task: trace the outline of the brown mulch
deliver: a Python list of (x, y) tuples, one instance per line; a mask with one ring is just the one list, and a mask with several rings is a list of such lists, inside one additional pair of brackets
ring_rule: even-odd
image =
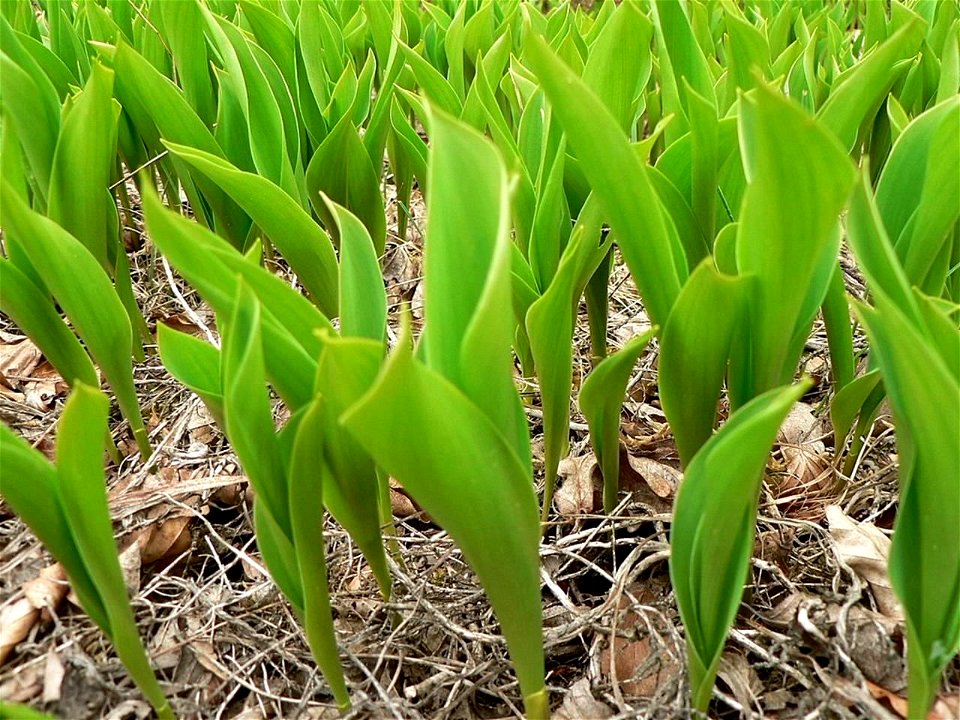
[[(117, 532), (124, 558), (142, 635), (178, 716), (195, 718), (334, 718), (338, 714), (290, 609), (264, 572), (252, 535), (249, 493), (238, 461), (197, 398), (169, 378), (152, 349), (136, 370), (137, 387), (156, 451), (148, 465), (140, 461), (118, 414), (111, 426), (128, 458), (107, 470)], [(897, 503), (896, 449), (889, 419), (881, 415), (850, 479), (839, 476), (829, 428), (829, 361), (823, 329), (817, 326), (802, 365), (817, 383), (804, 402), (811, 412), (802, 436), (782, 439), (774, 451), (761, 503), (752, 577), (720, 668), (711, 717), (896, 719), (905, 715), (898, 698), (905, 694), (903, 629), (862, 574), (838, 554), (824, 513), (829, 504), (890, 534)], [(547, 679), (557, 718), (689, 718), (682, 630), (668, 578), (668, 538), (672, 493), (649, 468), (676, 468), (676, 454), (656, 396), (656, 343), (652, 343), (636, 369), (623, 410), (625, 453), (622, 502), (610, 517), (598, 508), (587, 432), (575, 406), (571, 418), (571, 454), (557, 498), (565, 501), (541, 547)], [(394, 565), (395, 593), (389, 604), (380, 599), (376, 584), (349, 536), (328, 517), (325, 525), (331, 586), (342, 659), (353, 694), (352, 718), (500, 718), (521, 716), (521, 700), (497, 623), (475, 578), (447, 534), (417, 515), (397, 492), (398, 536), (404, 566)], [(45, 610), (0, 669), (0, 697), (68, 718), (145, 718), (151, 714), (101, 634), (70, 599)], [(216, 339), (214, 316), (151, 248), (134, 216), (128, 229), (136, 291), (150, 326), (161, 321)], [(21, 375), (6, 375), (0, 393), (0, 418), (48, 453), (65, 394), (40, 363)], [(11, 608), (52, 560), (21, 522), (0, 504), (0, 608)], [(382, 263), (392, 312), (408, 301), (419, 320), (423, 205), (417, 200), (406, 239), (391, 237)], [(629, 276), (619, 262), (611, 275), (609, 344), (616, 348), (649, 325)], [(946, 675), (939, 712), (958, 712), (960, 665), (956, 660)], [(590, 369), (585, 314), (575, 337), (575, 383)], [(535, 383), (524, 383), (535, 453), (543, 454)], [(18, 329), (3, 320), (0, 343), (11, 347), (22, 340)], [(852, 262), (846, 261), (850, 288), (862, 295)]]

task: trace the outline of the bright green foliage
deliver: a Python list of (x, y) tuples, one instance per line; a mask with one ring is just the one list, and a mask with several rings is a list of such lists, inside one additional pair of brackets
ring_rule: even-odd
[(357, 217), (325, 196), (323, 197), (331, 216), (335, 221), (340, 243), (341, 264), (339, 269), (340, 309), (340, 330), (343, 337), (366, 337), (381, 343), (385, 340), (387, 320), (387, 301), (375, 247), (367, 230)]
[(248, 285), (240, 282), (238, 296), (225, 333), (221, 365), (225, 430), (257, 494), (254, 517), (258, 546), (274, 580), (304, 621), (311, 649), (340, 707), (349, 708), (349, 699), (337, 653), (326, 580), (322, 519), (325, 464), (322, 459), (323, 443), (316, 435), (322, 421), (322, 400), (316, 399), (295, 415), (279, 437), (275, 432), (272, 411), (264, 382), (265, 374), (260, 305)]
[(529, 469), (525, 468), (503, 433), (482, 410), (444, 376), (413, 358), (408, 333), (390, 358), (375, 386), (341, 421), (388, 472), (400, 480), (415, 499), (457, 542), (485, 589), (501, 625), (523, 691), (528, 718), (548, 718), (548, 703), (544, 685), (537, 547), (540, 535)]
[(609, 250), (609, 239), (598, 246), (596, 238), (600, 235), (600, 219), (596, 202), (589, 201), (585, 205), (569, 243), (564, 252), (555, 275), (543, 294), (531, 304), (526, 314), (525, 323), (531, 351), (537, 369), (543, 410), (545, 485), (541, 519), (547, 520), (560, 461), (568, 452), (571, 386), (573, 371), (572, 337), (575, 325), (576, 304), (587, 280), (595, 271), (599, 263)]
[(880, 292), (876, 293), (876, 310), (861, 304), (857, 311), (865, 326), (887, 388), (897, 424), (897, 439), (900, 461), (900, 507), (890, 557), (890, 577), (907, 616), (907, 646), (910, 716), (925, 717), (937, 693), (941, 673), (960, 648), (960, 526), (957, 522), (960, 492), (957, 470), (960, 465), (960, 418), (955, 410), (960, 404), (960, 334), (955, 323), (928, 299), (918, 294), (916, 300), (926, 322), (915, 324)]
[[(887, 391), (896, 422), (903, 488), (890, 571), (907, 613), (911, 714), (923, 715), (957, 643), (957, 444), (960, 272), (960, 9), (955, 0), (882, 2), (655, 0), (598, 3), (591, 11), (562, 3), (479, 0), (390, 1), (109, 0), (60, 3), (0, 2), (0, 167), (3, 195), (0, 306), (75, 389), (108, 380), (145, 456), (149, 449), (132, 378), (132, 359), (151, 346), (121, 232), (144, 209), (149, 251), (158, 250), (215, 313), (224, 349), (159, 324), (159, 360), (205, 403), (227, 434), (259, 493), (254, 513), (258, 543), (271, 573), (303, 622), (309, 644), (341, 710), (349, 705), (330, 613), (321, 522), (326, 508), (362, 550), (386, 599), (392, 583), (382, 536), (391, 532), (388, 472), (451, 534), (478, 575), (502, 624), (530, 716), (547, 716), (537, 559), (538, 529), (528, 422), (514, 381), (515, 365), (538, 382), (544, 441), (543, 519), (548, 517), (558, 462), (567, 451), (580, 299), (585, 296), (594, 371), (584, 380), (579, 399), (604, 476), (604, 507), (616, 504), (620, 412), (632, 367), (655, 331), (631, 339), (606, 361), (608, 316), (633, 290), (609, 281), (622, 257), (659, 337), (658, 392), (686, 477), (676, 505), (672, 573), (690, 648), (694, 707), (703, 710), (747, 572), (760, 477), (776, 425), (801, 390), (791, 384), (818, 313), (829, 340), (831, 416), (837, 458), (851, 474)], [(425, 328), (415, 345), (410, 328), (387, 358), (388, 307), (380, 259), (388, 250), (388, 198), (402, 243), (416, 223), (416, 187), (428, 200), (424, 260)], [(854, 344), (844, 240), (870, 291), (855, 307), (870, 342)], [(109, 620), (90, 576), (84, 606), (102, 626)], [(291, 417), (278, 431), (268, 387), (276, 391)], [(155, 257), (140, 253), (137, 271), (149, 278)], [(730, 405), (731, 420), (717, 428), (717, 408)], [(90, 447), (76, 456), (91, 467)]]
[(940, 296), (951, 269), (951, 248), (957, 244), (956, 228), (960, 212), (960, 203), (954, 202), (960, 195), (960, 97), (954, 96), (920, 115), (908, 124), (894, 145), (876, 187), (876, 200), (884, 228), (893, 244), (909, 281), (931, 295)]
[[(46, 284), (96, 361), (116, 394), (119, 407), (130, 424), (143, 459), (152, 453), (133, 383), (131, 350), (132, 333), (129, 319), (107, 275), (96, 259), (83, 244), (58, 225), (27, 207), (19, 195), (4, 183), (2, 191), (2, 214), (5, 230), (17, 239), (32, 264), (42, 275)], [(40, 344), (51, 345), (57, 342), (62, 332), (59, 327), (43, 320), (43, 315), (49, 316), (49, 310), (23, 308), (22, 312), (32, 314), (31, 323), (40, 323), (45, 334)]]
[(941, 672), (960, 646), (960, 529), (955, 512), (960, 502), (960, 486), (955, 468), (960, 467), (960, 453), (956, 440), (960, 433), (960, 421), (955, 410), (960, 400), (960, 332), (955, 321), (929, 297), (910, 287), (906, 273), (886, 232), (864, 174), (855, 190), (850, 210), (849, 235), (873, 294), (875, 308), (858, 303), (857, 310), (871, 340), (872, 351), (889, 396), (897, 424), (897, 438), (900, 461), (901, 508), (895, 529), (889, 573), (907, 615), (910, 715), (924, 716), (932, 703)]
[(319, 197), (321, 192), (352, 212), (363, 221), (374, 242), (378, 255), (382, 253), (385, 241), (385, 219), (383, 203), (379, 182), (379, 168), (375, 168), (349, 115), (344, 115), (317, 150), (306, 171), (306, 184), (310, 199), (317, 213), (335, 236), (336, 223)]
[(583, 382), (578, 399), (580, 408), (587, 420), (594, 449), (601, 468), (604, 484), (603, 497), (604, 511), (611, 513), (617, 503), (617, 493), (619, 485), (619, 458), (620, 454), (619, 431), (622, 399), (625, 393), (635, 363), (656, 333), (658, 328), (653, 328), (647, 332), (632, 339), (620, 350), (604, 359)]
[(842, 148), (807, 115), (803, 110), (764, 86), (742, 97), (738, 128), (748, 185), (739, 219), (736, 250), (737, 269), (741, 274), (753, 276), (744, 341), (734, 345), (729, 380), (732, 407), (739, 407), (763, 392), (791, 380), (813, 319), (825, 296), (836, 265), (840, 241), (838, 219), (854, 180), (854, 170)]
[(683, 288), (661, 336), (659, 384), (661, 404), (671, 424), (682, 466), (686, 467), (713, 432), (718, 404), (732, 345), (741, 333), (752, 278), (726, 276), (717, 272), (708, 258), (694, 272)]
[(329, 237), (300, 205), (279, 187), (264, 177), (239, 170), (226, 161), (213, 155), (184, 146), (167, 143), (171, 151), (219, 185), (253, 220), (285, 257), (321, 311), (329, 317), (336, 317), (338, 310), (337, 298), (338, 284), (337, 260)]
[(232, 312), (240, 277), (250, 286), (263, 307), (261, 318), (266, 366), (269, 378), (277, 391), (292, 409), (297, 409), (311, 400), (317, 360), (323, 347), (314, 331), (322, 329), (332, 330), (329, 320), (311, 303), (274, 275), (249, 261), (226, 241), (194, 223), (164, 209), (156, 195), (148, 189), (142, 195), (148, 229), (154, 242), (221, 317), (228, 317)]
[(537, 548), (539, 536), (535, 499), (531, 482), (530, 450), (518, 394), (512, 382), (509, 351), (511, 339), (507, 220), (506, 173), (496, 150), (480, 136), (438, 111), (431, 116), (432, 139), (428, 231), (425, 248), (427, 287), (424, 362), (414, 358), (408, 326), (373, 388), (341, 418), (344, 425), (385, 470), (398, 479), (412, 496), (456, 541), (484, 587), (502, 626), (530, 718), (547, 718), (549, 707), (544, 686)]
[(80, 241), (106, 269), (109, 265), (107, 242), (107, 220), (115, 202), (105, 187), (109, 184), (116, 147), (116, 124), (119, 107), (115, 106), (112, 96), (113, 73), (95, 62), (88, 84), (72, 105), (67, 105), (68, 113), (64, 120), (53, 161), (48, 203), (48, 216)]
[(24, 705), (0, 702), (0, 720), (55, 720), (52, 716), (35, 710), (29, 707)]
[(726, 637), (734, 618), (748, 574), (754, 539), (758, 500), (765, 464), (778, 429), (790, 409), (810, 385), (805, 383), (771, 390), (755, 398), (737, 411), (697, 454), (687, 469), (675, 503), (671, 539), (670, 573), (680, 612), (686, 631), (693, 708), (705, 713)]
[(198, 395), (219, 425), (224, 426), (223, 408), (223, 397), (220, 374), (221, 354), (217, 348), (189, 334), (175, 330), (164, 324), (159, 324), (157, 333), (160, 358), (164, 366), (176, 379), (193, 392)]
[(438, 111), (432, 114), (431, 127), (434, 149), (429, 165), (428, 234), (424, 250), (425, 292), (425, 314), (424, 357), (427, 365), (449, 379), (499, 427), (523, 466), (530, 464), (529, 440), (524, 415), (512, 376), (512, 364), (509, 350), (513, 334), (510, 320), (509, 257), (507, 176), (501, 159), (491, 146)]
[(55, 466), (4, 425), (0, 425), (0, 482), (4, 498), (62, 565), (83, 608), (110, 639), (128, 672), (162, 719), (173, 717), (170, 707), (152, 671), (137, 632), (136, 622), (127, 595), (114, 541), (103, 470), (104, 439), (108, 436), (107, 416), (109, 405), (107, 398), (96, 389), (78, 383), (66, 404), (59, 425)]
[(679, 292), (681, 281), (686, 275), (686, 268), (678, 269), (674, 237), (670, 233), (644, 166), (631, 150), (622, 129), (618, 127), (616, 120), (587, 86), (536, 36), (530, 36), (524, 57), (539, 79), (568, 137), (568, 142), (577, 153), (581, 166), (617, 236), (621, 251), (645, 302), (650, 318), (656, 323), (664, 323)]
[(95, 367), (81, 344), (40, 289), (9, 260), (0, 258), (0, 310), (13, 319), (16, 324), (34, 340), (47, 358), (71, 387), (78, 381), (95, 388), (99, 383)]

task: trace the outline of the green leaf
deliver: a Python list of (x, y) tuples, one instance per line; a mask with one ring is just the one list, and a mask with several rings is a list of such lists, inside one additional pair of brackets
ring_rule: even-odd
[(609, 240), (598, 245), (601, 222), (598, 203), (588, 200), (554, 277), (544, 294), (531, 305), (526, 315), (525, 324), (537, 373), (543, 413), (545, 485), (541, 519), (546, 520), (550, 511), (559, 462), (568, 453), (571, 387), (573, 372), (573, 357), (572, 342), (575, 323), (575, 308), (585, 284), (609, 249)]
[[(743, 96), (739, 115), (741, 146), (748, 184), (739, 220), (736, 254), (739, 273), (756, 275), (749, 304), (748, 339), (734, 347), (730, 377), (731, 403), (735, 408), (768, 389), (787, 383), (793, 376), (808, 329), (825, 296), (836, 265), (840, 241), (838, 218), (853, 184), (855, 171), (842, 146), (801, 109), (765, 85)], [(790, 143), (784, 144), (783, 137), (791, 137)]]
[(840, 388), (833, 397), (830, 407), (831, 422), (834, 430), (834, 446), (837, 453), (841, 452), (855, 420), (860, 413), (865, 403), (879, 385), (881, 379), (879, 371), (874, 370), (851, 381)]
[(324, 432), (314, 440), (324, 446), (324, 461), (328, 474), (324, 489), (324, 500), (334, 517), (347, 530), (369, 562), (384, 599), (389, 599), (392, 581), (386, 559), (381, 534), (382, 517), (388, 517), (388, 508), (380, 507), (385, 497), (389, 503), (389, 489), (378, 475), (374, 461), (352, 436), (339, 425), (338, 418), (370, 389), (376, 380), (384, 355), (383, 342), (358, 337), (340, 338), (330, 336), (326, 340), (317, 371), (316, 391), (324, 400)]
[(869, 171), (865, 168), (858, 177), (848, 206), (847, 225), (847, 239), (870, 288), (875, 292), (879, 290), (887, 296), (904, 312), (910, 312), (911, 316), (919, 321), (919, 312), (915, 307), (910, 284), (894, 248), (887, 234), (874, 197), (870, 191)]
[(110, 402), (97, 390), (81, 384), (72, 392), (61, 417), (56, 449), (57, 471), (64, 514), (80, 555), (102, 603), (108, 624), (104, 629), (110, 637), (123, 664), (161, 718), (172, 718), (172, 712), (154, 675), (139, 637), (135, 618), (129, 603), (113, 535), (103, 471), (104, 438), (108, 436), (107, 416)]
[(699, 265), (685, 284), (662, 333), (659, 370), (659, 388), (661, 404), (674, 434), (682, 466), (686, 468), (713, 432), (719, 400), (731, 347), (742, 325), (750, 284), (750, 278), (723, 276), (715, 268), (709, 257)]
[(573, 149), (619, 240), (621, 251), (644, 300), (649, 316), (654, 323), (664, 323), (680, 290), (681, 276), (687, 274), (676, 267), (673, 245), (659, 201), (643, 166), (633, 152), (617, 122), (592, 91), (538, 38), (530, 36), (524, 58), (537, 75), (556, 115), (567, 133), (568, 143)]
[(604, 482), (603, 499), (605, 512), (611, 513), (617, 504), (617, 494), (619, 487), (619, 438), (621, 409), (629, 380), (635, 363), (656, 333), (658, 328), (652, 328), (646, 332), (631, 339), (622, 348), (599, 363), (582, 384), (578, 400), (580, 408), (589, 425), (591, 443), (600, 464)]
[(225, 427), (223, 408), (224, 402), (220, 374), (221, 354), (218, 348), (191, 335), (173, 329), (162, 323), (158, 323), (157, 330), (159, 354), (162, 363), (169, 373), (190, 390), (199, 396), (219, 426)]
[(525, 416), (512, 377), (512, 353), (513, 323), (511, 317), (509, 210), (508, 186), (505, 165), (493, 145), (475, 131), (435, 109), (430, 114), (432, 148), (430, 157), (427, 205), (427, 233), (424, 249), (425, 317), (424, 356), (428, 366), (450, 380), (503, 431), (524, 467), (529, 466), (529, 440)]
[(304, 595), (305, 589), (302, 585), (296, 550), (290, 538), (286, 534), (263, 501), (258, 499), (254, 501), (253, 516), (255, 535), (258, 547), (271, 577), (298, 614), (302, 616), (305, 604)]
[(828, 339), (831, 362), (831, 371), (835, 389), (839, 390), (852, 381), (855, 375), (855, 363), (852, 326), (844, 281), (843, 268), (837, 263), (821, 308)]
[(0, 311), (9, 316), (23, 332), (34, 341), (49, 361), (72, 388), (79, 381), (95, 388), (99, 383), (96, 369), (83, 347), (57, 312), (52, 302), (9, 260), (0, 257)]
[[(90, 619), (106, 632), (110, 627), (108, 617), (95, 582), (91, 577), (78, 549), (61, 501), (60, 480), (53, 465), (4, 424), (0, 424), (0, 486), (3, 498), (62, 566), (70, 579), (72, 588)], [(103, 437), (96, 440), (102, 448)]]
[(357, 217), (325, 196), (321, 196), (335, 222), (341, 245), (340, 280), (340, 332), (343, 337), (364, 337), (383, 342), (386, 336), (387, 316), (387, 299), (383, 279), (374, 245), (367, 230)]
[(219, 51), (227, 72), (221, 78), (237, 97), (247, 123), (250, 150), (258, 172), (296, 199), (301, 199), (291, 166), (298, 156), (298, 136), (292, 136), (277, 97), (272, 90), (266, 65), (268, 58), (255, 56), (256, 46), (246, 40), (237, 27), (223, 18), (214, 15), (201, 4), (210, 38)]
[(423, 93), (430, 101), (434, 105), (450, 115), (459, 116), (463, 109), (461, 101), (454, 89), (444, 76), (414, 50), (405, 45), (401, 45), (405, 59), (415, 75), (417, 83)]
[(250, 261), (224, 240), (194, 223), (164, 208), (153, 190), (145, 186), (141, 196), (150, 238), (169, 260), (221, 317), (230, 317), (238, 290), (238, 276), (251, 287), (262, 305), (262, 328), (266, 366), (272, 383), (285, 402), (294, 410), (310, 402), (316, 365), (322, 346), (314, 332), (318, 330), (332, 331), (332, 325), (315, 306), (277, 277)]
[(164, 39), (169, 47), (177, 73), (177, 77), (186, 99), (197, 115), (208, 128), (212, 126), (216, 116), (216, 100), (212, 81), (206, 44), (203, 34), (197, 31), (203, 20), (197, 2), (162, 3), (155, 4), (163, 26)]
[(266, 376), (261, 331), (261, 312), (260, 305), (249, 286), (240, 281), (233, 312), (225, 329), (221, 368), (226, 432), (258, 496), (283, 534), (289, 538), (291, 534), (286, 468), (277, 440), (270, 400), (265, 386)]
[(924, 32), (923, 23), (915, 17), (854, 66), (832, 90), (818, 113), (818, 119), (837, 136), (843, 146), (849, 151), (853, 150), (861, 126), (866, 122), (872, 122), (886, 95), (903, 70), (899, 62), (915, 55), (920, 46)]
[(877, 185), (876, 199), (886, 230), (894, 244), (911, 284), (919, 286), (928, 294), (939, 295), (946, 275), (933, 272), (935, 263), (960, 215), (960, 206), (948, 200), (960, 195), (960, 102), (960, 98), (954, 97), (921, 115), (908, 125), (895, 143)]
[(348, 209), (361, 220), (369, 232), (378, 256), (383, 252), (386, 233), (386, 221), (382, 195), (380, 191), (379, 168), (375, 168), (349, 115), (344, 115), (325, 139), (311, 160), (306, 172), (306, 182), (310, 201), (329, 231), (333, 232), (337, 224), (320, 197), (320, 192), (328, 195), (332, 200)]
[(337, 259), (329, 237), (300, 205), (279, 187), (263, 176), (242, 171), (215, 155), (173, 143), (165, 143), (173, 153), (207, 176), (224, 190), (252, 218), (284, 256), (321, 311), (329, 317), (336, 317), (338, 309), (338, 274)]
[[(141, 55), (121, 41), (111, 55), (115, 73), (114, 90), (125, 111), (132, 120), (137, 132), (148, 147), (158, 151), (161, 147), (160, 138), (221, 157), (224, 151), (204, 123), (193, 110), (177, 86), (161, 74)], [(188, 196), (199, 221), (213, 225), (234, 247), (241, 247), (249, 229), (249, 219), (216, 184), (199, 174), (196, 178), (196, 186), (211, 209), (214, 222), (208, 223), (202, 211), (203, 205), (193, 191), (194, 186), (187, 166), (181, 164), (182, 172), (178, 174)], [(218, 121), (218, 132), (223, 126)], [(220, 112), (225, 110), (221, 102)]]
[(539, 530), (536, 501), (529, 472), (519, 460), (510, 442), (488, 416), (440, 373), (413, 359), (408, 329), (372, 389), (342, 417), (342, 423), (385, 470), (398, 479), (423, 509), (449, 533), (480, 578), (502, 627), (525, 700), (527, 717), (540, 719), (548, 716), (541, 637), (542, 624), (538, 569)]
[(331, 482), (330, 471), (323, 457), (323, 404), (319, 398), (306, 406), (296, 431), (288, 474), (292, 536), (301, 585), (304, 589), (303, 624), (311, 652), (328, 683), (340, 710), (344, 711), (350, 707), (350, 700), (339, 658), (329, 594), (325, 552), (326, 545), (321, 520), (325, 486)]
[[(666, 130), (666, 141), (668, 146), (688, 130), (685, 94), (681, 92), (681, 78), (685, 80), (697, 94), (716, 106), (713, 81), (704, 54), (697, 40), (682, 4), (671, 0), (658, 0), (651, 4), (651, 14), (655, 26), (663, 89), (663, 115), (675, 113), (679, 117)], [(665, 321), (665, 316), (660, 321)]]
[[(901, 501), (890, 554), (889, 575), (907, 617), (909, 704), (910, 717), (925, 717), (939, 688), (941, 674), (960, 647), (960, 528), (957, 509), (960, 505), (960, 486), (956, 471), (960, 464), (960, 417), (955, 410), (960, 404), (960, 383), (924, 331), (878, 291), (875, 310), (859, 303), (856, 308), (870, 339), (871, 347), (882, 373), (896, 421), (898, 450), (901, 458)], [(953, 347), (960, 345), (960, 333), (953, 324)]]
[(8, 703), (0, 701), (0, 720), (56, 720), (51, 715), (35, 710), (27, 706), (13, 703)]
[(616, 120), (621, 129), (630, 136), (635, 121), (642, 89), (648, 80), (652, 65), (650, 46), (654, 26), (634, 3), (621, 3), (611, 15), (591, 47), (583, 72), (583, 82), (594, 91)]
[(686, 634), (693, 709), (706, 712), (726, 636), (735, 617), (747, 578), (754, 541), (757, 506), (764, 468), (779, 427), (791, 407), (809, 387), (809, 382), (771, 390), (753, 399), (732, 415), (726, 424), (702, 447), (688, 467), (676, 498), (671, 535), (670, 574)]
[(0, 36), (4, 52), (0, 56), (0, 69), (4, 78), (0, 98), (5, 119), (15, 126), (17, 135), (21, 140), (26, 158), (37, 181), (39, 196), (46, 202), (57, 139), (60, 131), (60, 103), (55, 89), (34, 59), (24, 48), (5, 19), (0, 18)]
[(143, 458), (147, 458), (152, 452), (138, 403), (134, 385), (131, 354), (132, 332), (128, 316), (103, 268), (86, 247), (57, 224), (29, 209), (16, 192), (9, 189), (4, 181), (2, 195), (2, 213), (5, 230), (18, 238), (34, 267), (38, 270), (113, 389), (122, 413), (129, 423)]
[[(919, 115), (910, 122), (896, 141), (877, 184), (877, 202), (880, 209), (884, 227), (894, 243), (898, 243), (918, 205), (919, 198), (925, 189), (925, 179), (928, 168), (928, 159), (932, 154), (942, 152), (943, 148), (934, 146), (935, 141), (945, 139), (937, 135), (942, 124), (949, 121), (956, 112), (960, 100), (953, 98)], [(942, 162), (946, 157), (938, 157)]]
[(98, 62), (94, 62), (88, 82), (64, 120), (53, 161), (49, 193), (48, 216), (82, 242), (104, 268), (109, 268), (106, 225), (108, 204), (114, 205), (113, 197), (106, 191), (114, 164), (118, 110), (113, 104), (113, 73)]

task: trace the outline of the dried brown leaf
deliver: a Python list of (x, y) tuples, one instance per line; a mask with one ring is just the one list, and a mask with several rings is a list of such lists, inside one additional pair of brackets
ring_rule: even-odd
[(59, 702), (61, 698), (61, 690), (65, 674), (65, 668), (60, 656), (55, 649), (50, 649), (47, 653), (44, 668), (42, 699), (43, 704), (49, 704)]
[(893, 591), (887, 572), (888, 560), (891, 540), (872, 524), (859, 522), (847, 516), (839, 506), (831, 505), (826, 508), (826, 516), (835, 554), (839, 560), (847, 565), (870, 585), (880, 611), (886, 616), (899, 622), (903, 622), (904, 618), (903, 610)]
[(138, 536), (137, 543), (141, 549), (140, 559), (143, 564), (149, 564), (167, 559), (172, 559), (180, 555), (190, 547), (192, 540), (192, 536), (189, 528), (190, 518), (184, 516), (169, 518), (147, 529)]
[(791, 409), (781, 426), (778, 435), (779, 442), (783, 444), (799, 445), (809, 442), (818, 432), (819, 422), (810, 405), (803, 403), (797, 403)]
[(42, 354), (38, 347), (28, 339), (19, 342), (0, 344), (0, 382), (12, 389), (19, 387), (22, 380), (28, 378), (39, 363)]
[(563, 480), (554, 494), (554, 505), (560, 515), (575, 515), (593, 512), (600, 503), (600, 493), (602, 493), (602, 481), (596, 458), (591, 452), (581, 456), (566, 458), (560, 462), (557, 476)]
[(747, 659), (742, 654), (733, 652), (726, 652), (722, 655), (718, 671), (718, 675), (727, 685), (731, 690), (738, 703), (745, 708), (756, 707), (758, 694), (762, 691), (762, 684), (756, 672)]
[(573, 684), (564, 698), (561, 708), (554, 713), (554, 720), (602, 720), (613, 717), (614, 713), (609, 706), (595, 699), (590, 688), (590, 680), (584, 676)]
[(628, 455), (628, 461), (632, 470), (640, 476), (651, 490), (661, 499), (673, 498), (682, 479), (682, 473), (673, 467), (646, 457)]
[(139, 543), (134, 541), (129, 543), (126, 548), (120, 552), (118, 558), (127, 592), (131, 595), (138, 593), (140, 585), (141, 557), (141, 549)]
[[(642, 638), (638, 640), (631, 640), (621, 637), (615, 637), (613, 644), (613, 661), (611, 681), (619, 681), (623, 692), (629, 696), (650, 698), (656, 695), (659, 689), (669, 678), (678, 673), (680, 669), (672, 660), (653, 656), (654, 651), (649, 638)], [(607, 646), (600, 655), (600, 670), (607, 676), (611, 676), (611, 650)]]
[(0, 610), (0, 664), (3, 664), (9, 655), (28, 634), (41, 617), (41, 610), (52, 609), (59, 605), (67, 594), (68, 586), (63, 568), (57, 563), (43, 569), (37, 577), (22, 585), (23, 595)]

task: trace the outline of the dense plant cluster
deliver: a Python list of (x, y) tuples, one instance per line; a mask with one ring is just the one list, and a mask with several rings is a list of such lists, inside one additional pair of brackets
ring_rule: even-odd
[[(35, 342), (73, 390), (58, 429), (56, 463), (50, 463), (6, 426), (0, 428), (3, 497), (63, 565), (85, 610), (103, 631), (160, 717), (173, 716), (139, 641), (115, 557), (103, 473), (103, 450), (119, 455), (107, 428), (106, 380), (146, 462), (152, 451), (132, 372), (156, 344), (167, 371), (200, 397), (228, 437), (256, 492), (254, 518), (258, 547), (274, 581), (300, 618), (311, 650), (341, 710), (351, 706), (331, 617), (321, 518), (326, 509), (350, 533), (387, 599), (391, 594), (388, 475), (396, 479), (463, 550), (500, 621), (529, 717), (547, 718), (538, 547), (569, 436), (571, 400), (580, 403), (604, 477), (604, 508), (617, 505), (621, 405), (633, 366), (650, 342), (659, 343), (658, 391), (684, 473), (671, 524), (670, 578), (686, 632), (691, 707), (706, 712), (722, 651), (748, 576), (761, 482), (778, 427), (809, 386), (796, 372), (814, 321), (822, 317), (829, 340), (834, 438), (838, 462), (853, 463), (885, 398), (896, 420), (901, 496), (888, 573), (906, 613), (910, 716), (923, 717), (960, 642), (960, 46), (960, 7), (955, 1), (605, 0), (587, 9), (563, 2), (549, 8), (519, 0), (83, 0), (75, 2), (12, 0), (0, 4), (2, 227), (0, 308)], [(161, 325), (155, 337), (137, 304), (119, 222), (137, 200), (152, 244), (216, 313), (222, 346)], [(387, 237), (383, 183), (391, 184), (403, 209), (417, 186), (427, 199), (423, 332), (401, 312), (399, 339), (387, 346), (390, 319), (380, 263)], [(607, 348), (608, 278), (618, 256), (627, 266), (655, 328), (612, 353)], [(537, 381), (543, 420), (545, 470), (543, 498), (535, 493), (531, 441), (515, 373)], [(581, 299), (587, 307), (594, 365), (574, 398), (571, 343)], [(852, 251), (870, 297), (850, 298), (838, 258)], [(297, 280), (296, 289), (265, 266), (263, 256), (280, 256)], [(291, 419), (275, 427), (270, 389), (283, 401)], [(870, 340), (865, 363), (853, 344), (858, 325)]]

